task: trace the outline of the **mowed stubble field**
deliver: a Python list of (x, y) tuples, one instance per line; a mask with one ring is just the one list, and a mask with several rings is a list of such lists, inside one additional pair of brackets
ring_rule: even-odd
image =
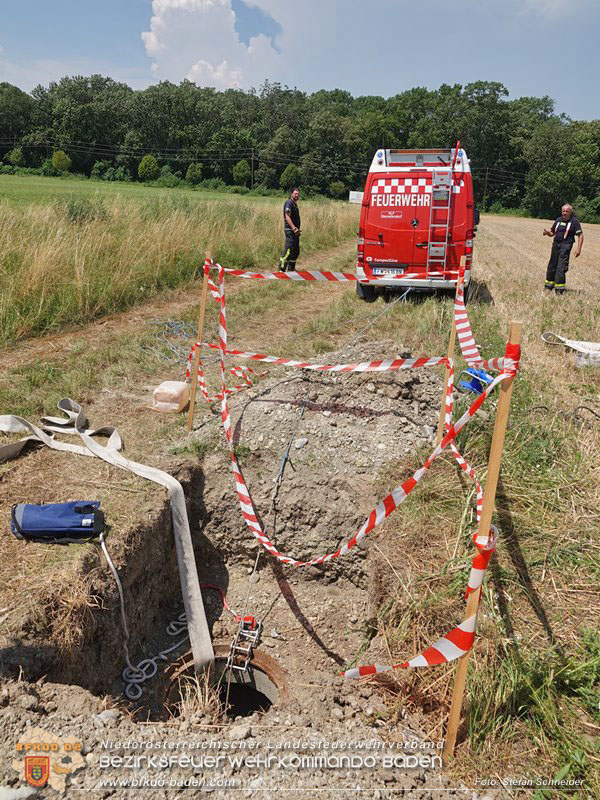
[[(539, 337), (547, 329), (571, 338), (600, 341), (600, 226), (584, 225), (584, 254), (571, 262), (565, 297), (544, 294), (542, 287), (551, 240), (542, 236), (545, 221), (485, 215), (476, 238), (474, 274), (477, 289), (468, 308), (476, 339), (486, 357), (501, 354), (510, 319), (523, 321), (523, 370), (516, 383), (502, 472), (499, 552), (487, 578), (480, 632), (469, 676), (470, 709), (466, 737), (459, 746), (455, 773), (469, 780), (495, 770), (519, 769), (528, 774), (584, 776), (592, 792), (597, 790), (600, 656), (597, 633), (600, 599), (599, 474), (600, 470), (598, 420), (588, 413), (589, 427), (571, 415), (582, 404), (598, 410), (600, 403), (600, 369), (579, 369), (562, 347), (547, 347)], [(449, 608), (458, 619), (462, 608), (461, 591), (452, 581), (427, 583), (400, 556), (409, 552), (427, 574), (443, 574), (459, 565), (461, 576), (471, 554), (468, 539), (458, 548), (454, 543), (468, 492), (460, 492), (451, 462), (432, 471), (425, 486), (386, 525), (387, 548), (397, 554), (377, 623), (396, 661), (436, 639)], [(368, 306), (356, 302), (352, 288), (321, 286), (318, 310), (297, 302), (297, 288), (281, 285), (246, 287), (231, 310), (230, 328), (237, 345), (246, 345), (248, 333), (261, 341), (263, 351), (296, 358), (335, 349), (365, 328), (365, 316), (382, 312), (384, 305)], [(84, 363), (74, 330), (72, 355), (61, 353), (60, 363), (45, 353), (29, 366), (11, 369), (11, 348), (4, 350), (0, 380), (0, 413), (49, 413), (58, 398), (78, 389), (93, 399), (111, 381), (110, 388), (152, 380), (158, 364), (137, 349), (155, 334), (148, 328), (127, 331), (127, 323), (109, 343), (111, 367), (107, 368), (106, 342), (86, 341)], [(370, 338), (392, 340), (415, 355), (444, 355), (451, 321), (451, 303), (432, 301), (394, 305), (368, 328)], [(391, 714), (406, 703), (428, 708), (433, 739), (442, 734), (453, 673), (432, 670), (398, 677), (399, 693), (389, 697)], [(347, 237), (358, 209), (332, 204), (343, 217), (335, 242), (347, 242), (347, 252), (337, 264), (327, 260), (327, 216), (314, 209), (321, 226), (314, 252), (322, 255), (324, 268), (348, 270), (354, 243)], [(483, 478), (491, 430), (490, 417), (475, 421), (459, 444)], [(106, 220), (114, 237), (125, 230), (116, 216), (117, 203), (105, 219), (94, 214), (76, 224), (66, 218), (62, 221), (74, 244), (91, 243)], [(269, 230), (250, 260), (259, 269), (273, 268), (265, 259), (278, 249), (279, 230)], [(382, 478), (382, 490), (398, 484), (420, 461), (422, 454), (394, 466)], [(20, 564), (24, 591), (35, 596), (36, 565)], [(189, 222), (189, 210), (174, 209), (174, 219), (189, 236), (197, 231)], [(133, 252), (143, 255), (143, 227), (135, 237), (136, 249), (122, 248), (121, 259)], [(181, 420), (175, 420), (168, 433), (172, 443), (185, 437)], [(135, 223), (150, 225), (156, 241), (162, 241), (160, 226), (138, 214)], [(228, 219), (236, 219), (236, 204), (245, 202), (227, 197)], [(262, 218), (251, 215), (262, 227), (278, 217), (273, 208)], [(218, 228), (220, 246), (227, 248), (228, 225)], [(245, 245), (241, 234), (235, 241), (236, 252)], [(163, 318), (173, 318), (166, 298)], [(166, 251), (173, 253), (176, 237), (171, 237)], [(195, 306), (182, 314), (193, 321)], [(211, 305), (208, 324), (217, 321)], [(152, 302), (160, 308), (160, 292)], [(266, 308), (271, 325), (264, 326)], [(407, 605), (406, 590), (414, 597)]]

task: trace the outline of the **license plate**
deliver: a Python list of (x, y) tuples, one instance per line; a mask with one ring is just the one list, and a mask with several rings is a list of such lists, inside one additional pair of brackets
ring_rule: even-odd
[(404, 268), (373, 268), (373, 275), (380, 275), (395, 276), (404, 274), (405, 270)]

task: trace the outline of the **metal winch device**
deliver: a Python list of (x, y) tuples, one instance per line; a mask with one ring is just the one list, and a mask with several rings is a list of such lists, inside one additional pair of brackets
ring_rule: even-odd
[(238, 630), (231, 644), (225, 670), (232, 669), (242, 672), (246, 672), (253, 657), (253, 650), (258, 644), (262, 630), (262, 623), (256, 621), (253, 616), (247, 615), (241, 619)]

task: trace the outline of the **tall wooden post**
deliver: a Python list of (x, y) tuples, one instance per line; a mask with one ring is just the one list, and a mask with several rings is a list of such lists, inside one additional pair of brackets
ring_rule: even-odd
[[(484, 492), (482, 510), (478, 534), (483, 535), (489, 532), (493, 513), (498, 479), (513, 387), (514, 378), (508, 378), (501, 383), (495, 424), (488, 463), (488, 468)], [(447, 764), (454, 751), (462, 706), (471, 649), (458, 660), (452, 699), (443, 752), (443, 763)], [(481, 590), (481, 586), (475, 591), (470, 593), (467, 601), (465, 619), (477, 613)], [(520, 345), (522, 322), (512, 321), (509, 327), (509, 343)]]
[[(208, 272), (204, 271), (203, 276), (203, 280), (196, 341), (198, 345), (195, 351), (191, 375), (190, 402), (189, 407), (187, 427), (188, 431), (192, 431), (197, 386), (198, 382), (198, 371), (201, 353), (201, 349), (208, 285)], [(211, 260), (208, 254), (206, 256), (207, 260)]]
[[(444, 391), (442, 396), (437, 435), (435, 444), (439, 444), (443, 438), (445, 417), (448, 378), (450, 373), (450, 367), (446, 366), (445, 374)], [(454, 310), (452, 316), (452, 322), (447, 356), (449, 360), (454, 358), (456, 334), (456, 328)], [(456, 292), (462, 286), (464, 279), (464, 272), (466, 265), (466, 257), (462, 256), (460, 262), (460, 269), (457, 281)]]

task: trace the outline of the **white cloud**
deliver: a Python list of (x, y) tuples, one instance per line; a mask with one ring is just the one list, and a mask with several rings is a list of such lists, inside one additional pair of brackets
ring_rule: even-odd
[(201, 59), (193, 65), (185, 77), (201, 86), (212, 86), (218, 89), (223, 89), (237, 87), (241, 87), (244, 81), (244, 77), (242, 71), (237, 68), (231, 68), (226, 59), (216, 67), (206, 61)]
[(235, 16), (229, 0), (153, 0), (150, 30), (141, 34), (147, 53), (153, 60), (152, 71), (157, 78), (178, 82), (186, 77), (200, 85), (214, 86), (219, 89), (234, 88), (248, 88), (259, 83), (267, 76), (277, 72), (282, 58), (273, 47), (269, 38), (263, 35), (252, 38), (248, 47), (241, 42), (235, 29)]

